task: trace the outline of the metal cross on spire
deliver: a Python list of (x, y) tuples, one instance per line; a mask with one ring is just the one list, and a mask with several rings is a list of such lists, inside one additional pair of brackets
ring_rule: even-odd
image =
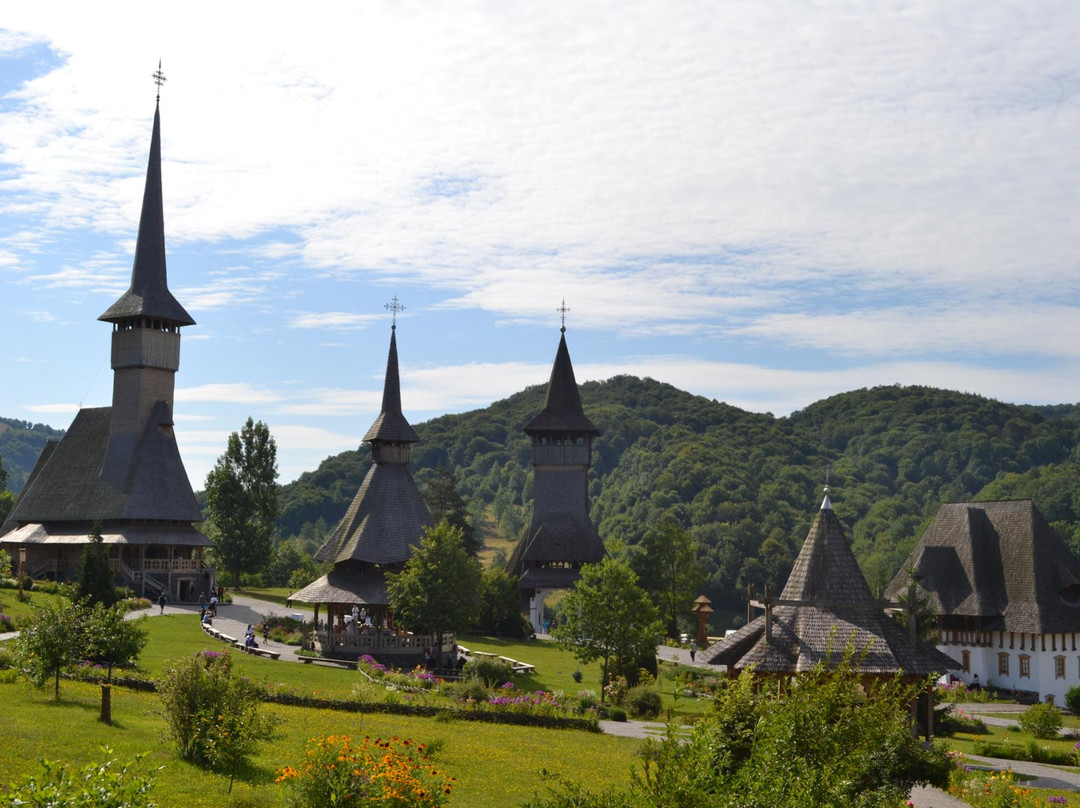
[(392, 312), (393, 321), (392, 324), (392, 329), (396, 329), (396, 316), (398, 312), (404, 311), (406, 307), (400, 303), (396, 295), (395, 295), (390, 303), (385, 304), (383, 307)]
[(154, 81), (158, 88), (157, 93), (156, 100), (160, 102), (160, 91), (161, 87), (167, 80), (161, 69), (162, 66), (160, 58), (158, 68), (152, 75)]
[(565, 327), (566, 313), (571, 309), (566, 306), (565, 299), (563, 299), (560, 308), (559, 306), (556, 310), (560, 312), (561, 316), (561, 332), (565, 333), (566, 328)]

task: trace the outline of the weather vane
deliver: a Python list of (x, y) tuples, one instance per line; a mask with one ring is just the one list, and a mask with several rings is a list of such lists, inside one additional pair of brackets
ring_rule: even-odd
[(396, 329), (396, 317), (397, 313), (405, 310), (405, 306), (400, 303), (396, 295), (395, 295), (390, 303), (384, 304), (384, 308), (392, 312), (393, 321), (392, 324), (392, 329)]
[(565, 299), (563, 299), (560, 307), (556, 309), (561, 315), (561, 332), (565, 333), (566, 328), (565, 327), (566, 313), (571, 309), (566, 306)]
[(160, 102), (160, 91), (161, 87), (167, 80), (161, 69), (162, 66), (160, 58), (158, 68), (152, 75), (154, 82), (158, 87), (156, 100)]
[(827, 462), (823, 468), (825, 476), (825, 491), (828, 492), (830, 491), (830, 483), (831, 465)]

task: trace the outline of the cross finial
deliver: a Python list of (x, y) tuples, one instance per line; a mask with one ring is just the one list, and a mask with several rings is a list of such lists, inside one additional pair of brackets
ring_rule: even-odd
[(561, 332), (565, 333), (566, 328), (565, 327), (566, 313), (571, 309), (566, 306), (565, 299), (563, 299), (560, 308), (559, 306), (556, 310), (560, 312), (561, 316)]
[(400, 303), (396, 295), (395, 295), (390, 303), (385, 304), (383, 307), (392, 312), (393, 321), (392, 324), (392, 329), (396, 329), (396, 317), (397, 313), (405, 310), (405, 306)]
[(831, 465), (827, 462), (823, 468), (825, 476), (825, 484), (827, 488), (830, 483)]
[(160, 58), (158, 68), (152, 75), (154, 82), (158, 87), (156, 99), (159, 103), (160, 99), (160, 91), (161, 87), (167, 80), (161, 69), (162, 66)]

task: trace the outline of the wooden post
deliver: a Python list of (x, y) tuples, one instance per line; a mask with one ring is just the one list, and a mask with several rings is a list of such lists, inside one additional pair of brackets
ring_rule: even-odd
[(111, 685), (107, 683), (101, 683), (101, 690), (100, 721), (106, 724), (111, 724)]

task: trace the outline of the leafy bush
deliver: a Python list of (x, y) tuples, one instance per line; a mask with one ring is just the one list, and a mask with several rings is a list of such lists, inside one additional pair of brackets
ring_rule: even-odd
[(495, 657), (477, 656), (467, 662), (463, 669), (463, 675), (467, 678), (479, 679), (487, 687), (494, 687), (512, 679), (513, 669), (509, 663)]
[(591, 709), (597, 708), (599, 704), (599, 700), (595, 691), (591, 690), (582, 690), (577, 693), (578, 707), (578, 711), (583, 713)]
[(231, 772), (272, 729), (272, 720), (259, 714), (260, 695), (259, 687), (232, 672), (231, 654), (208, 651), (187, 658), (167, 662), (158, 686), (167, 725), (181, 758), (200, 765)]
[(392, 808), (436, 808), (445, 804), (451, 792), (453, 780), (441, 771), (433, 768), (425, 746), (409, 739), (375, 740), (366, 737), (356, 745), (348, 735), (332, 735), (311, 740), (301, 769), (287, 766), (279, 770), (276, 782), (283, 783), (288, 790), (288, 805), (292, 808), (323, 808), (327, 806), (388, 806)]
[(13, 619), (0, 611), (0, 632), (9, 632), (15, 630), (15, 624)]
[(571, 675), (574, 682), (580, 684), (583, 678), (583, 674), (581, 670), (575, 669)]
[(484, 703), (488, 697), (488, 690), (479, 679), (467, 679), (463, 681), (445, 684), (444, 690), (454, 701), (463, 702)]
[(1030, 761), (1055, 765), (1073, 765), (1076, 759), (1073, 752), (1042, 746), (1032, 739), (1023, 744), (1012, 743), (1008, 741), (1000, 742), (977, 740), (973, 747), (973, 754), (1007, 760)]
[(649, 718), (656, 718), (662, 709), (661, 696), (654, 686), (641, 684), (633, 687), (628, 690), (624, 698), (624, 704), (631, 714), (636, 717)]
[(1064, 701), (1067, 708), (1073, 715), (1080, 715), (1080, 686), (1072, 686), (1065, 691)]
[(990, 772), (972, 769), (964, 765), (962, 756), (954, 752), (956, 766), (950, 774), (949, 793), (955, 796), (974, 808), (1035, 808), (1043, 803), (1032, 795), (1030, 791), (1017, 785), (1015, 775), (1011, 772)]
[(264, 617), (261, 625), (265, 628), (270, 639), (283, 644), (299, 645), (303, 638), (303, 621), (286, 616), (276, 615)]
[(625, 722), (627, 719), (627, 713), (622, 707), (611, 707), (608, 714), (610, 720), (618, 722)]
[(1041, 703), (1032, 706), (1019, 717), (1018, 721), (1022, 730), (1039, 739), (1051, 739), (1057, 737), (1062, 726), (1062, 717), (1059, 709), (1050, 703)]
[(120, 765), (118, 769), (110, 747), (102, 748), (105, 760), (100, 763), (90, 763), (74, 776), (65, 765), (42, 759), (40, 773), (33, 775), (4, 796), (4, 804), (14, 806), (26, 805), (43, 807), (52, 806), (74, 808), (155, 808), (148, 795), (155, 784), (153, 773), (138, 774), (135, 769), (144, 754), (137, 755), (133, 761)]

